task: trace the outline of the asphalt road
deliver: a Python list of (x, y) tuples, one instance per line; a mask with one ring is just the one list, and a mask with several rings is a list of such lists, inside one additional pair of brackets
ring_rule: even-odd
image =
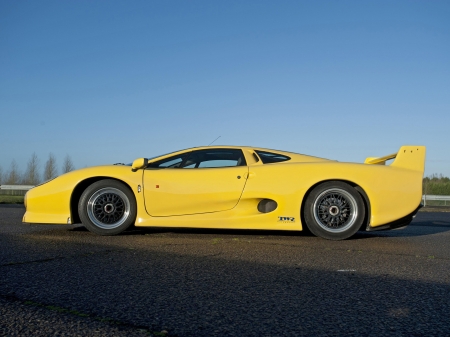
[(351, 240), (333, 242), (296, 232), (148, 229), (133, 230), (121, 236), (103, 237), (93, 235), (80, 226), (38, 225), (21, 224), (24, 207), (0, 205), (0, 335), (7, 336), (334, 336), (450, 336), (450, 213), (420, 213), (408, 228), (391, 231), (359, 233)]

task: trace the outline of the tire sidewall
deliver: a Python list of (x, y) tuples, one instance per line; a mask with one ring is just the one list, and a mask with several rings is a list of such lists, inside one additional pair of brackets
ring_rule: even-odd
[[(135, 222), (137, 211), (135, 196), (128, 186), (116, 180), (110, 179), (103, 179), (88, 186), (82, 194), (78, 204), (78, 211), (82, 224), (90, 231), (96, 234), (103, 235), (115, 235), (124, 231), (128, 228)], [(130, 206), (129, 214), (125, 221), (120, 226), (110, 229), (100, 228), (91, 221), (88, 214), (88, 202), (92, 195), (93, 195), (98, 191), (105, 188), (114, 188), (121, 191), (128, 199)]]
[[(360, 229), (365, 217), (365, 208), (363, 200), (358, 191), (350, 185), (344, 182), (334, 181), (329, 181), (316, 186), (308, 195), (304, 207), (304, 217), (308, 230), (312, 232), (314, 235), (331, 240), (343, 240), (352, 236)], [(331, 189), (340, 189), (345, 191), (353, 197), (356, 203), (357, 211), (357, 216), (352, 226), (341, 232), (334, 232), (328, 231), (318, 224), (314, 215), (314, 204), (317, 198), (325, 191)]]

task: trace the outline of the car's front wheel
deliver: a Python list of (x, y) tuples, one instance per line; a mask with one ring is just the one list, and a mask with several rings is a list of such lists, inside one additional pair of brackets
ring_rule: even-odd
[(101, 235), (113, 235), (121, 233), (134, 223), (136, 216), (136, 203), (135, 198), (132, 192), (127, 186), (120, 182), (112, 179), (104, 179), (91, 184), (83, 193), (79, 201), (78, 208), (80, 218), (83, 224), (89, 231)]
[(338, 181), (329, 181), (321, 184), (315, 187), (309, 194), (304, 206), (304, 218), (307, 226), (310, 231), (317, 236), (331, 240), (341, 240), (349, 238), (357, 232), (362, 225), (365, 217), (365, 210), (364, 203), (360, 194), (350, 185), (346, 183)]

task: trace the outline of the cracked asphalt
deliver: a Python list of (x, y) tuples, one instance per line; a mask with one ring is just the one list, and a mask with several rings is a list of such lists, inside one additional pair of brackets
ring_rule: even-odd
[(119, 236), (102, 237), (92, 234), (79, 225), (22, 225), (23, 206), (0, 205), (0, 335), (5, 336), (337, 336), (450, 336), (450, 213), (419, 213), (411, 225), (405, 228), (391, 231), (359, 233), (351, 240), (333, 242), (296, 232), (181, 229), (135, 229)]

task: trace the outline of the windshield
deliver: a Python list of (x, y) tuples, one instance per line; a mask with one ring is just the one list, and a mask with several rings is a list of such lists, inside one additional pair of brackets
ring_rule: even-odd
[(177, 150), (179, 151), (174, 151), (169, 153), (163, 154), (160, 155), (147, 158), (149, 162), (154, 159), (157, 158), (170, 155), (175, 153), (185, 151), (183, 150)]

